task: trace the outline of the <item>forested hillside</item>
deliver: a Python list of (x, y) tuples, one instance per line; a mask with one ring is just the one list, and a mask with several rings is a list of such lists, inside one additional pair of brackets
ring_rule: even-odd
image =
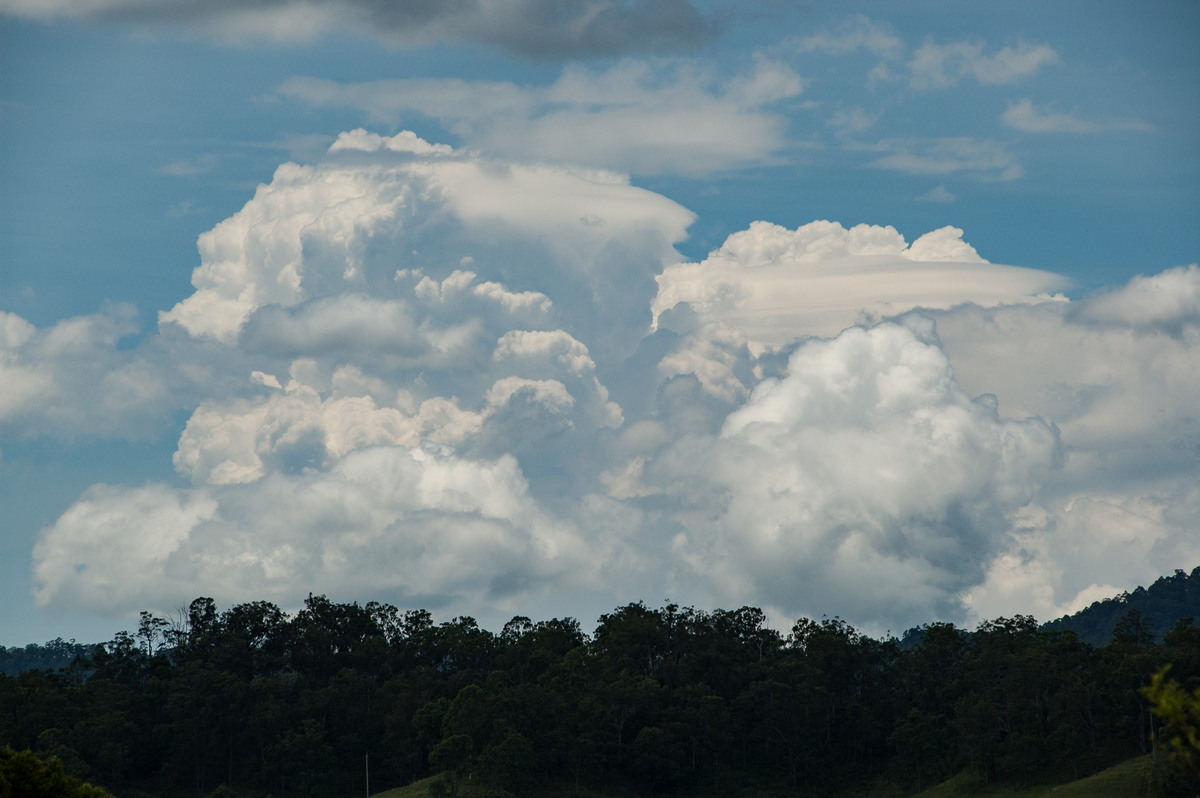
[(437, 623), (428, 612), (376, 604), (342, 604), (312, 595), (293, 617), (268, 602), (252, 602), (221, 610), (208, 598), (196, 599), (177, 624), (144, 613), (138, 631), (123, 634), (65, 669), (0, 676), (0, 742), (62, 760), (67, 772), (123, 796), (362, 796), (368, 768), (373, 792), (439, 774), (438, 789), (451, 796), (464, 784), (487, 786), (493, 795), (562, 795), (582, 787), (622, 795), (728, 795), (753, 787), (759, 795), (834, 795), (864, 784), (892, 784), (898, 794), (910, 794), (964, 770), (981, 783), (1030, 779), (1072, 779), (1150, 750), (1154, 718), (1140, 690), (1163, 665), (1188, 689), (1200, 684), (1200, 628), (1183, 620), (1157, 643), (1142, 617), (1125, 615), (1110, 644), (1093, 648), (1071, 632), (1046, 630), (1029, 616), (995, 619), (969, 631), (946, 624), (927, 624), (912, 648), (862, 635), (840, 619), (799, 620), (786, 636), (768, 628), (758, 608), (704, 611), (688, 607), (629, 604), (601, 617), (591, 637), (573, 619), (514, 619), (495, 635), (465, 616)]
[(1044, 628), (1048, 630), (1069, 630), (1075, 632), (1081, 640), (1096, 646), (1107, 644), (1112, 638), (1116, 627), (1121, 618), (1131, 611), (1138, 613), (1149, 631), (1157, 641), (1172, 629), (1177, 619), (1187, 617), (1200, 618), (1200, 567), (1196, 567), (1189, 575), (1182, 570), (1176, 570), (1172, 576), (1162, 576), (1148, 588), (1138, 587), (1133, 592), (1126, 592), (1110, 599), (1095, 602), (1080, 612), (1045, 623)]
[(33, 669), (52, 670), (67, 666), (77, 658), (89, 656), (95, 649), (95, 644), (78, 644), (74, 640), (65, 641), (60, 637), (43, 644), (31, 644), (21, 647), (17, 646), (9, 647), (0, 646), (0, 674), (15, 676), (24, 671)]

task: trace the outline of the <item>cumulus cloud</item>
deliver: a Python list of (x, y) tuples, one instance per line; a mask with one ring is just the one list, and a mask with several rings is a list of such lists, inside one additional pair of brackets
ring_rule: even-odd
[(365, 112), (371, 120), (397, 124), (419, 115), (434, 118), (473, 149), (504, 158), (588, 164), (636, 174), (674, 174), (697, 175), (779, 159), (787, 147), (785, 118), (770, 110), (772, 104), (798, 96), (804, 87), (801, 79), (788, 65), (761, 57), (747, 72), (722, 80), (679, 63), (652, 64), (628, 59), (602, 72), (570, 67), (553, 84), (543, 87), (519, 87), (510, 83), (448, 79), (407, 79), (345, 85), (322, 79), (295, 77), (280, 86), (281, 94), (320, 106), (347, 107)]
[(1081, 304), (1077, 314), (1077, 319), (1144, 329), (1168, 331), (1183, 334), (1185, 329), (1200, 326), (1200, 266), (1193, 264), (1185, 267), (1177, 267), (1152, 276), (1139, 275), (1133, 278), (1127, 285), (1090, 298)]
[(453, 597), (464, 604), (511, 606), (548, 584), (565, 578), (583, 586), (591, 582), (588, 545), (578, 532), (541, 512), (529, 496), (525, 480), (511, 456), (488, 461), (462, 459), (418, 449), (378, 447), (352, 452), (328, 470), (289, 474), (277, 472), (248, 484), (178, 490), (156, 484), (138, 488), (94, 487), (43, 533), (35, 549), (36, 597), (43, 606), (87, 606), (99, 612), (119, 612), (200, 586), (231, 601), (263, 598), (283, 602), (295, 601), (299, 584), (318, 585), (325, 591), (390, 597), (401, 604), (440, 608)]
[(722, 602), (762, 601), (815, 615), (830, 605), (855, 616), (906, 622), (954, 613), (959, 593), (978, 582), (1013, 513), (1031, 500), (1059, 457), (1054, 430), (1042, 420), (1002, 421), (992, 400), (971, 398), (954, 380), (952, 368), (932, 337), (932, 324), (849, 329), (833, 340), (806, 342), (792, 354), (784, 378), (760, 382), (746, 403), (728, 416), (718, 436), (678, 440), (647, 468), (649, 479), (682, 504), (677, 518), (683, 529), (673, 541), (679, 579), (700, 578)]
[(805, 335), (831, 335), (861, 320), (898, 314), (913, 307), (942, 308), (965, 302), (989, 305), (1031, 301), (1032, 296), (1063, 285), (1061, 278), (1048, 273), (987, 263), (962, 237), (963, 230), (947, 227), (927, 233), (909, 244), (895, 228), (861, 224), (848, 229), (835, 222), (820, 221), (791, 230), (765, 222), (755, 222), (746, 230), (733, 234), (702, 262), (669, 266), (658, 279), (659, 291), (653, 305), (656, 317), (684, 302), (703, 318), (737, 328), (759, 345), (779, 346)]
[(1033, 75), (1043, 67), (1059, 60), (1057, 52), (1047, 45), (1022, 42), (987, 53), (983, 42), (972, 40), (939, 44), (930, 39), (917, 49), (908, 65), (911, 72), (910, 83), (914, 88), (931, 89), (952, 86), (967, 78), (972, 78), (983, 84), (1007, 84)]
[[(471, 340), (481, 306), (526, 326), (554, 322), (593, 346), (631, 346), (651, 321), (647, 305), (663, 263), (679, 259), (672, 243), (681, 239), (693, 215), (664, 197), (632, 186), (618, 173), (544, 165), (488, 161), (427, 143), (406, 132), (390, 138), (356, 131), (340, 136), (325, 159), (313, 165), (284, 164), (243, 209), (200, 237), (201, 264), (193, 274), (194, 293), (160, 316), (160, 325), (178, 325), (192, 335), (234, 345), (242, 335), (248, 347), (288, 357), (307, 349), (363, 346), (403, 358), (479, 354)], [(570, 304), (570, 317), (553, 316), (554, 303), (561, 299)], [(618, 301), (641, 294), (645, 302)]]
[(237, 41), (258, 38), (286, 42), (305, 42), (329, 32), (348, 31), (402, 46), (425, 46), (440, 42), (483, 43), (526, 58), (552, 59), (691, 49), (716, 37), (719, 23), (687, 0), (600, 0), (456, 0), (452, 2), (391, 2), (387, 0), (252, 0), (245, 2), (190, 0), (166, 3), (151, 0), (1, 0), (0, 12), (35, 19), (71, 18), (179, 26)]
[(177, 406), (177, 391), (185, 381), (160, 352), (149, 350), (119, 350), (118, 343), (141, 332), (134, 307), (124, 304), (112, 306), (99, 313), (69, 318), (41, 330), (16, 314), (0, 311), (0, 430), (6, 437), (29, 438), (44, 435), (70, 438), (83, 435), (147, 438), (162, 430), (167, 414)]
[(971, 603), (985, 613), (1016, 603), (1026, 581), (1040, 582), (1038, 611), (1044, 616), (1064, 614), (1096, 585), (1143, 583), (1200, 559), (1200, 543), (1191, 533), (1200, 517), (1200, 496), (1195, 487), (1200, 467), (1200, 421), (1195, 414), (1194, 397), (1200, 394), (1200, 374), (1194, 366), (1200, 353), (1200, 317), (1194, 300), (1200, 274), (1194, 265), (1132, 280), (1128, 285), (1078, 302), (984, 309), (967, 306), (934, 314), (942, 342), (960, 382), (970, 391), (993, 393), (1012, 414), (1034, 414), (1054, 421), (1061, 433), (1066, 459), (1061, 475), (1043, 488), (1044, 499), (1016, 525), (1010, 551), (990, 568), (987, 581), (971, 593)]

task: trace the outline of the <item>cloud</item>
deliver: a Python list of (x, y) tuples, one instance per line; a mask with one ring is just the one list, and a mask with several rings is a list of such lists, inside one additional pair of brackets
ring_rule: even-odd
[(210, 172), (216, 165), (217, 160), (215, 156), (209, 155), (204, 155), (192, 161), (177, 161), (158, 168), (157, 173), (170, 176), (183, 177), (193, 177)]
[(328, 470), (294, 474), (276, 473), (248, 484), (178, 490), (157, 484), (137, 488), (93, 487), (42, 535), (35, 549), (36, 598), (41, 606), (89, 606), (95, 612), (114, 613), (159, 602), (200, 586), (231, 601), (258, 599), (295, 602), (297, 585), (306, 584), (338, 594), (367, 592), (405, 604), (442, 608), (453, 595), (462, 606), (491, 604), (510, 607), (554, 578), (567, 578), (579, 585), (592, 583), (589, 548), (578, 533), (536, 509), (515, 460), (507, 456), (491, 461), (469, 460), (399, 447), (378, 447), (352, 452)]
[(251, 0), (247, 2), (206, 2), (199, 0), (165, 3), (148, 0), (2, 0), (0, 12), (39, 20), (63, 17), (178, 26), (236, 41), (264, 39), (282, 42), (307, 42), (325, 33), (348, 31), (400, 46), (426, 46), (439, 42), (467, 42), (485, 44), (526, 58), (555, 59), (691, 49), (712, 40), (719, 32), (718, 22), (687, 0), (602, 0), (453, 0), (449, 2), (391, 2), (387, 0)]
[(746, 230), (733, 234), (702, 262), (669, 266), (658, 279), (659, 291), (653, 305), (656, 318), (683, 302), (702, 318), (738, 328), (759, 345), (779, 346), (806, 335), (832, 335), (861, 320), (899, 314), (913, 307), (947, 307), (968, 301), (987, 305), (1029, 302), (1033, 296), (1063, 285), (1062, 279), (1046, 272), (990, 264), (962, 239), (962, 230), (949, 227), (927, 233), (910, 244), (893, 228), (861, 224), (847, 230), (839, 223), (822, 221), (801, 226), (794, 231), (765, 222), (755, 222)]
[(1194, 266), (1134, 279), (1127, 285), (1078, 302), (982, 309), (968, 306), (934, 313), (943, 346), (955, 368), (957, 379), (971, 392), (992, 393), (1014, 415), (1034, 414), (1053, 421), (1060, 431), (1066, 459), (1060, 476), (1043, 487), (1043, 499), (1019, 520), (1008, 552), (991, 567), (987, 581), (972, 592), (970, 602), (985, 614), (1003, 606), (1013, 606), (1026, 583), (1039, 582), (1037, 612), (1044, 618), (1063, 614), (1096, 584), (1133, 585), (1188, 566), (1200, 557), (1200, 544), (1190, 532), (1200, 520), (1200, 493), (1196, 489), (1196, 475), (1200, 473), (1200, 419), (1196, 417), (1194, 397), (1199, 394), (1200, 318), (1195, 300), (1200, 273)]
[(956, 195), (949, 191), (944, 184), (940, 184), (916, 199), (921, 202), (940, 203), (951, 203), (957, 200)]
[(956, 84), (966, 78), (972, 78), (980, 83), (990, 85), (1011, 83), (1031, 76), (1043, 67), (1059, 60), (1057, 52), (1047, 45), (1021, 42), (1016, 45), (1004, 47), (988, 54), (981, 41), (958, 41), (939, 45), (929, 38), (914, 54), (908, 65), (911, 71), (910, 86), (922, 89), (945, 88)]
[(829, 125), (842, 133), (861, 132), (873, 126), (878, 120), (880, 114), (871, 114), (860, 108), (852, 108), (850, 109), (840, 109), (834, 112), (828, 121)]
[[(691, 213), (657, 194), (630, 186), (626, 177), (615, 173), (545, 165), (490, 161), (431, 145), (406, 132), (390, 138), (356, 131), (339, 136), (325, 160), (310, 166), (285, 164), (243, 209), (200, 237), (201, 264), (193, 274), (194, 293), (160, 316), (160, 325), (178, 325), (191, 335), (232, 345), (244, 334), (247, 347), (286, 358), (308, 347), (344, 348), (361, 345), (412, 358), (424, 353), (471, 356), (472, 325), (460, 318), (464, 310), (521, 316), (524, 324), (546, 324), (560, 298), (570, 304), (570, 317), (554, 316), (562, 327), (594, 347), (631, 347), (650, 322), (648, 302), (654, 291), (653, 275), (679, 257), (673, 248), (692, 219)], [(640, 295), (646, 301), (621, 304), (618, 298)], [(430, 313), (433, 317), (418, 323), (413, 313)]]
[(44, 435), (67, 439), (82, 435), (145, 438), (160, 432), (170, 411), (176, 408), (182, 379), (161, 352), (151, 349), (121, 350), (117, 344), (140, 332), (134, 307), (123, 304), (111, 306), (99, 313), (66, 319), (42, 330), (17, 315), (0, 311), (0, 431), (8, 438), (33, 438)]
[(1003, 142), (965, 137), (924, 139), (888, 139), (868, 148), (888, 153), (867, 164), (870, 166), (921, 175), (946, 175), (963, 173), (983, 179), (1007, 181), (1022, 177), (1025, 170)]
[[(1052, 418), (1060, 426), (1072, 456), (1068, 470), (1081, 483), (1119, 485), (1160, 473), (1176, 473), (1194, 459), (1200, 446), (1200, 423), (1188, 405), (1200, 382), (1194, 363), (1200, 332), (1195, 302), (1175, 294), (1195, 289), (1198, 280), (1196, 268), (1170, 270), (1153, 278), (1136, 278), (1128, 286), (1079, 302), (987, 309), (960, 308), (936, 315), (942, 340), (955, 365), (959, 379), (973, 391), (996, 393), (1012, 411)], [(1028, 350), (1036, 342), (1039, 350), (1034, 358)]]
[(1008, 528), (1009, 518), (1034, 497), (1040, 484), (1056, 466), (1059, 445), (1052, 427), (1040, 420), (1012, 421), (999, 418), (994, 401), (972, 398), (955, 382), (950, 364), (932, 336), (932, 324), (909, 323), (849, 329), (834, 339), (803, 343), (791, 356), (784, 377), (759, 383), (745, 404), (728, 416), (718, 436), (677, 440), (645, 468), (649, 479), (680, 504), (676, 520), (682, 528), (672, 542), (678, 580), (701, 579), (717, 603), (762, 602), (815, 616), (833, 607), (854, 617), (901, 624), (962, 613), (955, 607), (961, 592), (977, 583)]
[(448, 79), (385, 80), (351, 85), (301, 76), (289, 79), (278, 90), (283, 94), (318, 106), (355, 108), (371, 119), (397, 125), (420, 115), (435, 118), (470, 148), (500, 158), (586, 164), (636, 174), (670, 174), (699, 175), (778, 160), (788, 148), (785, 117), (771, 111), (771, 105), (800, 95), (804, 82), (785, 64), (759, 57), (749, 71), (721, 80), (678, 63), (654, 65), (629, 59), (601, 72), (571, 66), (549, 87), (519, 87), (510, 83)]
[(1140, 275), (1133, 278), (1127, 285), (1093, 297), (1082, 303), (1076, 317), (1080, 320), (1119, 325), (1145, 330), (1157, 330), (1183, 334), (1186, 329), (1200, 326), (1200, 266), (1192, 264), (1185, 267), (1177, 267), (1152, 276)]
[(1146, 132), (1154, 130), (1153, 126), (1134, 120), (1100, 123), (1084, 120), (1070, 114), (1039, 111), (1027, 97), (1009, 106), (1002, 116), (1004, 123), (1013, 128), (1024, 132), (1041, 133), (1090, 133), (1111, 130)]
[(881, 56), (891, 57), (897, 55), (903, 48), (903, 42), (895, 35), (890, 25), (873, 21), (860, 13), (846, 19), (833, 30), (820, 32), (798, 39), (797, 46), (802, 52), (822, 52), (834, 54), (843, 54), (863, 49)]
[[(777, 618), (836, 612), (875, 631), (976, 614), (1056, 613), (1111, 585), (1146, 579), (1200, 557), (1192, 530), (1200, 519), (1200, 430), (1193, 405), (1199, 392), (1200, 268), (1178, 267), (1075, 302), (1043, 296), (1062, 282), (1053, 274), (989, 263), (951, 226), (908, 240), (892, 227), (819, 221), (791, 229), (756, 221), (698, 263), (683, 263), (675, 247), (693, 218), (687, 210), (611, 171), (503, 159), (421, 140), (356, 130), (343, 134), (315, 164), (284, 164), (243, 208), (202, 236), (193, 292), (161, 316), (157, 333), (142, 334), (130, 308), (114, 308), (40, 329), (14, 314), (0, 314), (0, 423), (8, 437), (98, 434), (136, 436), (179, 409), (187, 413), (172, 459), (180, 484), (94, 485), (39, 534), (33, 565), (40, 605), (117, 613), (175, 606), (198, 594), (295, 604), (309, 591), (480, 615), (489, 623), (546, 606), (585, 618), (637, 597), (668, 596), (701, 606), (765, 604)], [(767, 76), (747, 93), (776, 91)]]

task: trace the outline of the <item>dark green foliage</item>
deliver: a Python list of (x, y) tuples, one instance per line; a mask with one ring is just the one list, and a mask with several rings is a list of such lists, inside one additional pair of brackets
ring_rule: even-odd
[(990, 620), (971, 632), (946, 624), (926, 624), (899, 641), (868, 638), (840, 619), (799, 619), (785, 637), (767, 626), (761, 609), (706, 611), (670, 604), (657, 609), (634, 602), (601, 617), (590, 639), (575, 620), (514, 618), (496, 635), (464, 616), (438, 623), (425, 610), (403, 611), (384, 604), (341, 604), (311, 595), (295, 617), (264, 601), (219, 610), (211, 598), (197, 598), (176, 625), (144, 613), (136, 634), (124, 633), (65, 669), (0, 676), (0, 739), (54, 761), (62, 773), (105, 785), (125, 795), (352, 796), (364, 793), (368, 758), (371, 786), (376, 790), (436, 775), (433, 790), (444, 795), (549, 795), (592, 789), (627, 795), (722, 795), (751, 786), (761, 794), (833, 795), (882, 779), (901, 791), (922, 789), (966, 769), (978, 783), (1078, 778), (1148, 750), (1156, 722), (1140, 690), (1163, 664), (1173, 663), (1172, 676), (1190, 691), (1200, 685), (1200, 629), (1184, 620), (1160, 639), (1146, 614), (1127, 606), (1106, 645), (1094, 648), (1069, 631), (1052, 631), (1026, 616)]
[(6, 648), (0, 645), (0, 674), (15, 676), (27, 670), (55, 670), (69, 666), (78, 659), (90, 656), (94, 649), (94, 645), (77, 644), (74, 640), (65, 641), (60, 637), (41, 645), (31, 644), (21, 647)]
[(111, 794), (103, 789), (80, 781), (67, 775), (61, 762), (54, 758), (44, 761), (28, 750), (18, 752), (4, 745), (0, 750), (0, 796), (6, 798), (112, 798)]
[(1111, 599), (1095, 602), (1086, 609), (1044, 624), (1047, 630), (1073, 630), (1081, 640), (1094, 646), (1107, 645), (1112, 639), (1122, 618), (1132, 611), (1139, 613), (1143, 623), (1142, 628), (1158, 641), (1172, 629), (1177, 619), (1188, 617), (1200, 618), (1200, 566), (1188, 574), (1182, 570), (1176, 570), (1173, 575), (1159, 578), (1148, 588), (1140, 587)]

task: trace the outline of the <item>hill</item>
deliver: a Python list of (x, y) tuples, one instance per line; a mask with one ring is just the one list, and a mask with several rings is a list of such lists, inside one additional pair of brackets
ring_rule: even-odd
[(78, 658), (91, 656), (96, 648), (96, 644), (79, 644), (73, 640), (65, 641), (60, 637), (41, 645), (32, 643), (22, 647), (18, 646), (8, 647), (0, 646), (0, 674), (16, 676), (25, 671), (34, 670), (56, 670), (67, 667)]
[(1077, 613), (1048, 622), (1041, 627), (1047, 631), (1072, 630), (1083, 641), (1095, 646), (1103, 646), (1111, 642), (1117, 623), (1130, 612), (1137, 612), (1139, 616), (1130, 616), (1158, 642), (1173, 628), (1179, 619), (1189, 617), (1200, 620), (1200, 566), (1189, 574), (1177, 569), (1172, 576), (1162, 576), (1148, 588), (1138, 587), (1133, 592), (1125, 592), (1113, 598), (1095, 602)]

